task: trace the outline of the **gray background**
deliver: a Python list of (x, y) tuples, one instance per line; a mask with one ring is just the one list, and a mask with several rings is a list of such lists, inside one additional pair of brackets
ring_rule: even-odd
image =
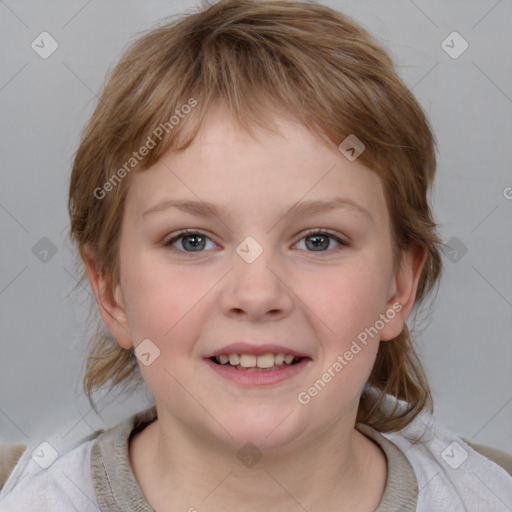
[[(162, 18), (195, 7), (194, 1), (26, 1), (0, 0), (0, 31), (2, 42), (0, 69), (1, 168), (0, 221), (2, 237), (0, 275), (1, 354), (0, 361), (0, 442), (35, 442), (66, 426), (65, 436), (114, 424), (149, 404), (145, 390), (132, 397), (105, 395), (100, 401), (101, 418), (92, 411), (80, 388), (87, 341), (88, 289), (74, 288), (78, 274), (67, 237), (68, 220), (66, 206), (70, 169), (81, 131), (97, 102), (95, 97), (126, 44)], [(379, 0), (359, 2), (333, 0), (323, 3), (347, 13), (372, 32), (392, 54), (403, 77), (430, 116), (438, 140), (439, 164), (433, 200), (441, 235), (457, 251), (444, 256), (446, 271), (430, 320), (416, 324), (423, 329), (417, 343), (433, 390), (436, 416), (446, 427), (475, 442), (493, 445), (512, 453), (512, 188), (510, 157), (512, 130), (511, 2), (506, 0), (442, 1)], [(30, 46), (42, 31), (48, 31), (60, 46), (48, 59), (42, 59)], [(444, 51), (440, 43), (455, 30), (469, 43), (469, 48), (455, 60)], [(45, 262), (36, 257), (38, 241), (46, 236), (58, 251)], [(459, 40), (451, 44), (455, 50), (461, 48)]]

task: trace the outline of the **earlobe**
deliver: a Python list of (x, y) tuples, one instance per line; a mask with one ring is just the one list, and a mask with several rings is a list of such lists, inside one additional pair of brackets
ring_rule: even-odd
[(86, 268), (90, 284), (96, 299), (103, 321), (121, 347), (127, 349), (134, 345), (131, 337), (121, 288), (119, 284), (115, 285), (113, 290), (108, 287), (105, 276), (98, 271), (93, 252), (88, 246), (80, 250), (80, 254)]
[(388, 320), (381, 332), (380, 337), (381, 341), (388, 341), (397, 337), (402, 331), (411, 313), (415, 303), (418, 284), (426, 259), (426, 253), (418, 248), (411, 248), (403, 255), (400, 267), (394, 278), (390, 293), (390, 297), (387, 303), (385, 315)]

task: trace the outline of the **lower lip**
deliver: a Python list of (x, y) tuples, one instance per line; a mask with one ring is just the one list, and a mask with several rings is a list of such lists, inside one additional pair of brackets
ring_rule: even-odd
[(212, 368), (217, 374), (226, 379), (237, 383), (244, 386), (266, 386), (279, 383), (289, 379), (303, 371), (309, 364), (312, 360), (304, 358), (299, 362), (290, 366), (284, 366), (280, 369), (269, 371), (237, 370), (230, 365), (224, 365), (218, 364), (209, 359), (205, 359), (206, 364)]

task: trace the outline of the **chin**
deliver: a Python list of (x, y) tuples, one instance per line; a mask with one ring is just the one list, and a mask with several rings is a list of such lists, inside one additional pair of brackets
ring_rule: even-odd
[(296, 440), (300, 430), (295, 423), (296, 418), (294, 413), (281, 407), (277, 411), (275, 407), (266, 410), (260, 406), (257, 411), (253, 409), (239, 412), (235, 414), (228, 415), (218, 421), (228, 430), (215, 429), (225, 443), (238, 450), (249, 443), (255, 446), (261, 451), (270, 450), (275, 450), (289, 446)]

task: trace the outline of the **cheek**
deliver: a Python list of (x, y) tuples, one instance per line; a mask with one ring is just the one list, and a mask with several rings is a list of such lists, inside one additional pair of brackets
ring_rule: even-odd
[(359, 262), (355, 262), (343, 268), (329, 269), (316, 274), (313, 286), (310, 278), (300, 280), (300, 289), (297, 293), (310, 310), (318, 317), (314, 323), (321, 326), (324, 333), (337, 344), (348, 343), (364, 329), (375, 324), (386, 303), (388, 278), (383, 269), (367, 260), (361, 258)]
[(308, 289), (306, 315), (311, 309), (310, 321), (321, 346), (320, 372), (301, 390), (302, 394), (298, 396), (299, 404), (308, 403), (314, 413), (335, 420), (340, 412), (352, 406), (356, 408), (363, 388), (373, 368), (379, 345), (379, 335), (375, 328), (375, 324), (383, 310), (387, 282), (381, 271), (369, 264), (352, 265), (344, 271), (330, 272), (318, 275), (314, 288), (304, 280), (304, 290)]
[(211, 283), (207, 276), (199, 274), (193, 267), (187, 269), (174, 267), (153, 259), (136, 256), (130, 259), (127, 263), (123, 288), (126, 292), (126, 310), (129, 320), (131, 330), (136, 344), (144, 338), (149, 338), (164, 350), (171, 344), (176, 347), (180, 340), (186, 339), (194, 325), (200, 325), (195, 317), (199, 312), (201, 303), (214, 284), (213, 279)]
[(182, 268), (178, 270), (160, 261), (134, 257), (127, 262), (124, 285), (126, 292), (126, 307), (131, 333), (136, 346), (143, 340), (148, 339), (157, 346), (159, 354), (150, 365), (139, 364), (143, 377), (155, 398), (166, 399), (161, 393), (170, 393), (177, 398), (173, 406), (176, 411), (181, 407), (180, 403), (187, 403), (187, 398), (178, 382), (184, 383), (188, 382), (190, 370), (190, 359), (194, 356), (195, 341), (199, 337), (205, 297), (214, 283), (210, 283), (206, 276), (201, 276), (192, 268), (186, 270)]

